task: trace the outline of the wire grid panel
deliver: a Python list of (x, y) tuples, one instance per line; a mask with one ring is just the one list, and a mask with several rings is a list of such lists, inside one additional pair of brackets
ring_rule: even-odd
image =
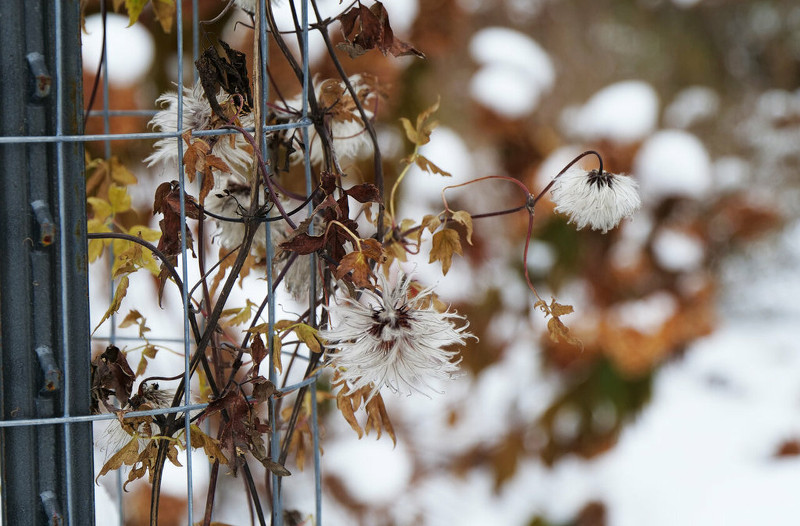
[[(177, 144), (179, 165), (178, 172), (180, 195), (180, 219), (182, 228), (186, 228), (185, 194), (187, 190), (183, 167), (182, 110), (184, 93), (185, 63), (184, 35), (185, 19), (191, 17), (193, 59), (198, 59), (200, 27), (198, 0), (192, 0), (190, 13), (185, 13), (183, 2), (177, 0), (174, 26), (177, 52), (175, 80), (177, 87), (178, 123), (176, 132), (155, 132), (144, 130), (140, 132), (111, 134), (111, 119), (121, 116), (154, 114), (138, 110), (111, 110), (109, 106), (110, 88), (107, 74), (102, 74), (102, 109), (89, 114), (89, 118), (101, 118), (104, 133), (86, 134), (63, 125), (61, 105), (66, 90), (65, 75), (61, 65), (64, 60), (65, 49), (59, 44), (53, 51), (55, 59), (55, 88), (59, 103), (56, 133), (52, 135), (42, 134), (15, 135), (4, 133), (0, 140), (1, 145), (53, 144), (58, 154), (58, 183), (61, 197), (69, 195), (61, 152), (68, 145), (103, 142), (105, 159), (110, 159), (113, 153), (112, 142), (173, 138)], [(209, 404), (192, 404), (190, 358), (194, 344), (189, 321), (191, 310), (188, 265), (181, 264), (182, 322), (182, 338), (164, 339), (182, 346), (185, 390), (182, 406), (127, 413), (127, 417), (164, 415), (173, 414), (183, 419), (187, 450), (191, 451), (191, 437), (190, 428), (193, 412), (204, 409)], [(12, 428), (63, 426), (67, 447), (63, 448), (67, 457), (65, 466), (68, 472), (71, 466), (69, 437), (71, 428), (90, 422), (116, 419), (114, 414), (88, 415), (85, 407), (76, 411), (70, 401), (69, 386), (76, 384), (70, 376), (70, 369), (64, 368), (63, 389), (64, 414), (47, 418), (19, 418), (0, 422), (2, 428)], [(259, 122), (262, 152), (266, 145), (264, 135), (283, 129), (300, 128), (307, 144), (309, 120), (307, 114), (308, 66), (308, 0), (293, 0), (298, 3), (302, 29), (301, 49), (303, 74), (302, 91), (303, 108), (301, 118), (290, 124), (267, 126), (264, 111)], [(277, 390), (288, 393), (307, 386), (311, 393), (314, 460), (315, 505), (315, 524), (321, 524), (321, 483), (320, 478), (316, 394), (316, 375), (291, 385), (285, 385)], [(193, 506), (196, 483), (192, 455), (187, 453), (185, 460), (185, 470), (187, 494), (186, 520), (189, 525), (197, 521)], [(282, 479), (273, 473), (271, 479), (271, 496), (272, 524), (279, 525), (284, 522)], [(66, 509), (62, 515), (56, 507), (54, 512), (69, 524), (87, 523), (84, 499), (81, 511), (67, 498)], [(275, 295), (268, 292), (273, 290), (272, 265), (266, 264), (267, 279), (269, 342), (274, 334), (275, 316)], [(108, 334), (96, 337), (103, 345), (136, 340), (116, 334), (117, 320), (113, 314), (108, 327)], [(64, 27), (62, 2), (47, 5), (55, 21), (57, 42)], [(277, 462), (281, 441), (281, 426), (273, 425), (270, 432), (271, 456)], [(83, 354), (81, 346), (70, 345), (65, 335), (63, 348), (65, 364), (71, 353)], [(75, 480), (67, 478), (67, 494), (75, 493), (73, 484), (92, 485), (93, 479), (85, 477)], [(123, 523), (122, 481), (120, 477), (117, 508), (119, 525)], [(266, 224), (267, 263), (272, 259), (269, 222)], [(251, 74), (266, 78), (266, 57)], [(265, 2), (261, 0), (260, 17), (256, 27), (266, 27)], [(181, 237), (181, 262), (187, 262), (186, 232)], [(270, 380), (278, 386), (279, 378), (271, 359), (270, 364)], [(64, 215), (70, 211), (66, 203), (60, 203), (62, 231), (66, 223)], [(261, 50), (267, 50), (267, 31), (259, 31)], [(311, 188), (307, 151), (305, 155), (306, 189)], [(270, 421), (276, 422), (274, 399), (270, 398)], [(110, 49), (103, 56), (102, 72), (107, 72)], [(197, 136), (231, 133), (222, 130), (199, 132)], [(70, 324), (65, 309), (60, 322), (64, 328)], [(266, 106), (267, 95), (265, 89), (261, 94), (262, 109)], [(313, 300), (309, 298), (312, 321), (314, 314)], [(10, 482), (4, 477), (4, 495)], [(67, 236), (61, 236), (62, 243), (67, 243)], [(103, 520), (107, 525), (111, 519), (106, 516)], [(42, 495), (42, 501), (47, 509), (46, 499)], [(149, 339), (155, 341), (162, 339), (156, 336)], [(91, 445), (84, 441), (83, 445), (88, 449)], [(113, 281), (108, 288), (113, 291)], [(312, 281), (311, 290), (316, 290)], [(71, 29), (77, 31), (77, 24)]]

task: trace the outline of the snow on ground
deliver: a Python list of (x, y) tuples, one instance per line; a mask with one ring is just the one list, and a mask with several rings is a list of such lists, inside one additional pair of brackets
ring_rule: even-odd
[[(533, 459), (521, 463), (515, 477), (495, 495), (491, 474), (480, 469), (469, 471), (463, 478), (435, 474), (408, 488), (398, 520), (416, 510), (433, 526), (485, 524), (526, 525), (536, 513), (557, 521), (569, 521), (589, 500), (599, 500), (607, 504), (610, 526), (734, 525), (769, 524), (775, 526), (796, 524), (800, 511), (793, 489), (800, 485), (800, 458), (774, 456), (783, 441), (800, 437), (800, 346), (797, 342), (796, 315), (800, 313), (800, 280), (793, 272), (800, 260), (800, 221), (767, 248), (761, 247), (727, 264), (722, 318), (717, 332), (693, 344), (683, 357), (662, 367), (656, 374), (651, 404), (623, 432), (616, 447), (591, 461), (568, 457), (549, 470)], [(430, 399), (387, 396), (387, 405), (394, 420), (411, 423), (416, 432), (413, 440), (425, 463), (435, 472), (437, 457), (482, 443), (487, 444), (512, 418), (508, 408), (533, 421), (558, 388), (539, 371), (530, 338), (519, 332), (519, 343), (473, 383), (463, 379), (446, 386), (447, 394)], [(354, 447), (344, 460), (331, 457), (350, 450), (339, 445), (325, 454), (323, 465), (350, 466), (350, 474), (357, 474), (351, 459), (360, 456), (357, 447), (368, 446), (364, 458), (370, 473), (388, 473), (389, 486), (406, 477), (389, 447), (384, 451), (353, 438)], [(439, 423), (439, 416), (462, 400), (472, 400), (470, 410), (453, 427)], [(641, 316), (659, 316), (675, 306), (657, 294), (643, 301)], [(773, 316), (773, 293), (782, 286), (783, 294), (774, 301), (787, 300), (787, 316)], [(749, 308), (725, 309), (725, 304), (743, 302), (742, 293), (753, 297)]]
[(677, 128), (686, 128), (703, 121), (713, 118), (718, 112), (720, 105), (720, 97), (713, 89), (701, 86), (691, 86), (680, 91), (666, 108), (664, 112), (664, 121), (667, 126)]
[[(136, 23), (129, 27), (129, 17), (108, 12), (106, 20), (107, 46), (106, 47), (109, 81), (118, 85), (130, 86), (142, 80), (148, 72), (154, 60), (155, 46), (152, 35), (142, 24)], [(82, 34), (82, 57), (85, 71), (95, 72), (100, 60), (102, 49), (102, 17), (99, 13), (85, 17), (85, 24), (86, 32)]]
[(654, 88), (646, 82), (634, 80), (627, 80), (610, 85), (595, 93), (583, 106), (566, 108), (562, 115), (562, 126), (568, 134), (584, 140), (606, 139), (622, 143), (634, 142), (647, 136), (655, 129), (658, 120), (659, 98)]
[(708, 195), (712, 187), (712, 167), (709, 155), (701, 141), (695, 135), (679, 130), (663, 130), (654, 134), (644, 142), (634, 161), (634, 173), (639, 181), (642, 198), (646, 202), (656, 202), (666, 197), (677, 196), (701, 199)]
[(508, 118), (524, 117), (536, 108), (542, 96), (552, 89), (555, 79), (555, 69), (547, 52), (537, 43), (527, 35), (505, 27), (489, 27), (478, 31), (472, 38), (469, 49), (472, 57), (480, 66), (470, 82), (470, 93), (474, 100)]

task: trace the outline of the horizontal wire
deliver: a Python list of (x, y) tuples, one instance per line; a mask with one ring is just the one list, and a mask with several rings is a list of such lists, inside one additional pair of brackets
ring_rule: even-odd
[(89, 117), (101, 117), (105, 116), (114, 117), (137, 116), (153, 116), (159, 112), (159, 110), (149, 109), (139, 109), (137, 110), (110, 110), (106, 111), (102, 110), (91, 110), (89, 113)]
[[(0, 144), (52, 143), (77, 142), (110, 141), (146, 139), (177, 138), (183, 137), (184, 130), (174, 132), (144, 132), (121, 134), (97, 134), (50, 136), (0, 136)], [(302, 119), (296, 122), (263, 126), (264, 133), (300, 128), (312, 125), (311, 119)], [(229, 135), (239, 133), (235, 130), (201, 130), (192, 132), (192, 136), (206, 136)], [(252, 132), (252, 128), (246, 131)]]
[[(36, 419), (0, 420), (0, 428), (45, 425), (66, 424), (90, 422), (117, 419), (116, 413), (105, 413), (96, 415), (82, 415), (55, 417)], [(165, 408), (161, 408), (143, 411), (133, 411), (125, 414), (123, 418), (129, 418), (160, 415), (190, 411), (201, 410), (208, 407), (211, 403), (202, 403)], [(276, 386), (275, 391), (278, 393), (288, 394), (302, 387), (309, 385), (318, 379), (320, 372), (318, 372), (313, 375), (297, 383), (281, 388)], [(248, 401), (252, 401), (253, 397), (248, 397)]]

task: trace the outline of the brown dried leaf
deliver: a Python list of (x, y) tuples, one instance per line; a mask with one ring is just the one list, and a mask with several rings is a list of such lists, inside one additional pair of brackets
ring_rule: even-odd
[(258, 376), (252, 380), (253, 389), (252, 394), (253, 398), (259, 403), (263, 403), (276, 392), (276, 388), (274, 384), (262, 376)]
[[(434, 174), (438, 174), (447, 177), (452, 177), (452, 174), (440, 168), (424, 156), (417, 154), (414, 159), (415, 162), (419, 168), (426, 172)], [(429, 141), (429, 135), (428, 138), (425, 142)]]
[(386, 410), (384, 402), (380, 393), (378, 391), (367, 403), (365, 407), (368, 416), (365, 425), (365, 433), (368, 434), (372, 429), (376, 430), (378, 440), (381, 436), (381, 429), (385, 430), (392, 440), (396, 447), (396, 435)]
[(336, 397), (336, 403), (337, 407), (345, 419), (350, 425), (353, 430), (357, 433), (359, 439), (361, 439), (363, 435), (363, 431), (360, 426), (355, 415), (355, 411), (360, 407), (361, 401), (361, 396), (360, 392), (351, 393), (347, 391), (346, 386), (340, 389)]
[(92, 361), (92, 391), (106, 389), (116, 396), (122, 406), (126, 405), (131, 394), (135, 376), (128, 363), (125, 354), (117, 347), (110, 344), (103, 353)]
[(170, 33), (176, 10), (175, 0), (151, 0), (151, 4), (155, 15), (162, 28), (165, 33)]
[[(424, 59), (424, 54), (408, 43), (395, 38), (389, 22), (388, 13), (381, 2), (375, 2), (369, 9), (359, 3), (351, 9), (342, 14), (338, 18), (342, 26), (342, 31), (345, 41), (337, 46), (346, 52), (352, 58), (356, 58), (371, 49), (377, 48), (385, 55), (390, 52), (393, 56), (407, 55), (412, 54)], [(351, 40), (348, 36), (354, 33)]]
[(463, 254), (458, 232), (454, 229), (444, 228), (433, 235), (432, 242), (432, 247), (430, 254), (429, 262), (440, 261), (442, 265), (442, 269), (443, 275), (446, 275), (452, 263), (452, 258), (454, 253), (461, 255)]
[(252, 342), (250, 349), (250, 354), (252, 359), (252, 363), (249, 375), (250, 378), (254, 378), (258, 375), (258, 371), (260, 364), (267, 355), (268, 352), (259, 334), (256, 335)]
[(572, 313), (575, 309), (570, 305), (563, 305), (556, 302), (555, 298), (551, 298), (551, 302), (548, 306), (542, 299), (536, 302), (533, 308), (538, 308), (551, 318), (548, 322), (548, 330), (551, 340), (557, 343), (561, 341), (569, 344), (578, 346), (582, 348), (583, 346), (582, 342), (571, 334), (569, 328), (560, 320), (560, 316)]
[(122, 448), (109, 458), (107, 462), (102, 467), (95, 480), (96, 484), (99, 478), (110, 471), (118, 469), (124, 465), (132, 466), (137, 460), (139, 456), (139, 439), (137, 436), (133, 436), (129, 442)]
[(334, 274), (337, 280), (339, 280), (352, 271), (351, 279), (356, 286), (367, 288), (371, 287), (371, 283), (370, 278), (372, 274), (369, 262), (367, 255), (360, 251), (354, 251), (345, 255), (341, 260)]
[(368, 183), (356, 185), (344, 191), (345, 193), (357, 201), (361, 203), (378, 202), (382, 202), (382, 197), (378, 189), (374, 184)]
[(457, 211), (452, 214), (451, 219), (452, 220), (464, 226), (466, 231), (466, 238), (468, 243), (472, 245), (472, 239), (473, 228), (472, 217), (468, 212), (464, 211)]
[(319, 250), (324, 246), (325, 240), (325, 236), (311, 236), (306, 233), (301, 233), (296, 236), (279, 245), (284, 250), (293, 251), (301, 255), (311, 254)]

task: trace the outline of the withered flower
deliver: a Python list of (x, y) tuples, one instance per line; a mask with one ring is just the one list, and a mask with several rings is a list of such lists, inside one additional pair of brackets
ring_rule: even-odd
[(463, 346), (468, 338), (475, 338), (467, 330), (468, 322), (458, 326), (456, 322), (465, 318), (449, 311), (440, 312), (435, 309), (432, 290), (427, 288), (415, 295), (410, 294), (410, 279), (401, 273), (394, 285), (390, 285), (379, 271), (380, 288), (376, 291), (364, 289), (361, 301), (347, 297), (327, 307), (335, 326), (319, 333), (326, 342), (326, 348), (330, 350), (332, 365), (337, 368), (351, 391), (372, 385), (371, 397), (384, 385), (394, 392), (409, 394), (415, 392), (435, 391), (428, 381), (451, 378), (458, 369), (457, 351), (450, 348), (456, 345)]

